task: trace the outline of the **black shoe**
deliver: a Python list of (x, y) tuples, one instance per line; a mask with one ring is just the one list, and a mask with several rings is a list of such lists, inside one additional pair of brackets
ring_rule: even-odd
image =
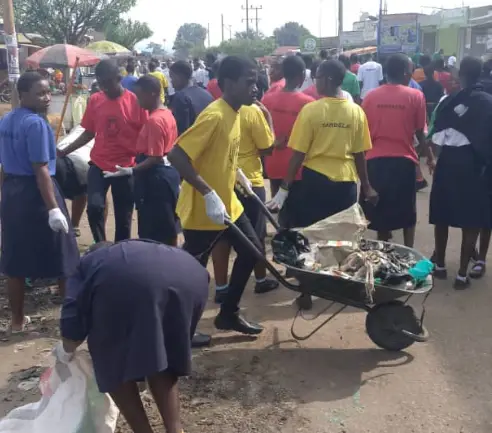
[(471, 282), (469, 278), (467, 276), (465, 280), (464, 280), (460, 278), (456, 278), (456, 279), (453, 286), (455, 290), (463, 290), (467, 289), (471, 286)]
[(243, 334), (250, 335), (258, 335), (263, 331), (263, 327), (260, 325), (255, 323), (249, 322), (243, 317), (238, 313), (230, 315), (226, 315), (222, 313), (219, 313), (214, 322), (216, 328), (220, 330), (227, 331), (235, 331)]
[(424, 179), (420, 180), (419, 179), (416, 183), (416, 188), (417, 192), (418, 192), (428, 187), (428, 182)]
[(211, 336), (197, 332), (193, 335), (192, 342), (192, 347), (195, 348), (207, 347), (210, 346), (211, 342)]
[(440, 266), (436, 263), (435, 254), (434, 252), (429, 260), (434, 264), (434, 269), (432, 273), (433, 277), (440, 280), (446, 280), (448, 275), (447, 274), (447, 270), (444, 266)]
[(228, 289), (223, 289), (221, 290), (216, 290), (214, 301), (217, 304), (221, 304), (225, 301), (224, 300), (228, 293)]
[(258, 283), (256, 283), (255, 290), (254, 290), (256, 294), (262, 294), (270, 292), (277, 289), (279, 286), (279, 282), (275, 280), (267, 278), (263, 281)]

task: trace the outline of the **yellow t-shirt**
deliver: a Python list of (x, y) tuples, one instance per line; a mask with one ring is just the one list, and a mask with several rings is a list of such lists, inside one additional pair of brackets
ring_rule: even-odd
[[(191, 160), (194, 168), (197, 172), (219, 196), (225, 204), (228, 214), (234, 223), (243, 212), (243, 208), (234, 191), (240, 141), (240, 116), (222, 99), (218, 99), (201, 112), (192, 127), (180, 136), (177, 141), (178, 145), (184, 150)], [(180, 218), (183, 229), (194, 230), (224, 230), (224, 226), (214, 224), (206, 214), (204, 197), (188, 183), (183, 182), (177, 206), (177, 213)]]
[(273, 134), (262, 112), (256, 104), (251, 106), (243, 106), (240, 110), (241, 136), (238, 160), (238, 165), (243, 171), (246, 176), (251, 182), (253, 187), (260, 187), (264, 186), (263, 171), (259, 150), (265, 150), (272, 146), (274, 139)]
[(164, 104), (165, 100), (165, 91), (168, 87), (168, 82), (166, 77), (162, 72), (158, 71), (153, 71), (155, 72), (149, 72), (149, 76), (150, 75), (158, 79), (161, 85), (160, 96), (161, 96), (161, 100)]
[(300, 112), (291, 133), (288, 146), (292, 149), (306, 154), (303, 165), (326, 176), (333, 181), (354, 181), (358, 180), (353, 154), (364, 152), (372, 148), (372, 144), (366, 115), (360, 106), (344, 99), (332, 98), (325, 97), (317, 101), (307, 104)]

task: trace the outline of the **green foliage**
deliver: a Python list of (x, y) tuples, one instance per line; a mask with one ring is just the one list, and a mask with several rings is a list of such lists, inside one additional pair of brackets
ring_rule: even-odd
[(152, 53), (152, 55), (166, 55), (167, 53), (163, 45), (154, 42), (150, 42), (147, 46), (146, 51), (151, 51)]
[(173, 48), (177, 52), (178, 56), (187, 57), (193, 49), (195, 52), (199, 52), (201, 49), (205, 50), (205, 40), (207, 36), (207, 29), (201, 25), (196, 23), (185, 23), (178, 29)]
[(229, 41), (222, 42), (218, 47), (221, 52), (228, 55), (240, 55), (247, 56), (251, 58), (256, 58), (271, 54), (276, 49), (276, 44), (273, 37), (265, 37), (262, 35), (250, 37), (245, 36), (245, 32), (236, 35), (236, 38)]
[(52, 43), (67, 43), (76, 45), (82, 43), (87, 32), (91, 29), (99, 30), (104, 28), (110, 23), (117, 23), (121, 14), (126, 13), (136, 4), (136, 0), (15, 0), (14, 5), (18, 28), (24, 32), (38, 33)]
[(294, 46), (299, 47), (302, 41), (305, 37), (312, 36), (311, 32), (307, 28), (300, 24), (296, 22), (288, 22), (280, 27), (274, 30), (274, 37), (276, 41), (279, 46)]
[(119, 20), (116, 24), (110, 23), (105, 30), (107, 40), (117, 43), (131, 50), (132, 50), (137, 43), (152, 36), (153, 32), (150, 28), (147, 23), (146, 23), (129, 19), (127, 20)]

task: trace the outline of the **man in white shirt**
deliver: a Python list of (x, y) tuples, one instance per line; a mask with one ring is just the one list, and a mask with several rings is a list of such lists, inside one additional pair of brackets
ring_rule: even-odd
[(172, 64), (172, 60), (167, 60), (165, 64), (163, 65), (165, 66), (162, 72), (165, 76), (167, 80), (168, 84), (168, 91), (169, 102), (171, 103), (172, 100), (175, 93), (175, 90), (172, 84), (172, 81), (170, 75), (170, 68)]
[(192, 79), (195, 85), (196, 85), (205, 89), (206, 89), (209, 81), (209, 76), (208, 72), (204, 67), (201, 62), (200, 59), (196, 58), (193, 61), (194, 69)]
[(456, 66), (457, 61), (456, 54), (454, 54), (450, 56), (447, 61), (447, 64), (450, 69), (454, 69)]
[(360, 82), (361, 94), (361, 99), (363, 100), (369, 91), (379, 87), (382, 83), (384, 79), (382, 66), (372, 58), (369, 61), (363, 64), (359, 67), (358, 74), (358, 81)]

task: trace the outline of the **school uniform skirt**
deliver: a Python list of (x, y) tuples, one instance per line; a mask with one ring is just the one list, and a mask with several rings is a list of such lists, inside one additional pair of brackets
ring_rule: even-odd
[(367, 160), (368, 177), (372, 187), (379, 194), (379, 200), (376, 206), (367, 202), (362, 190), (360, 196), (360, 203), (366, 217), (370, 223), (369, 229), (380, 232), (411, 228), (416, 225), (416, 165), (414, 161), (404, 157), (384, 157)]
[(279, 221), (282, 226), (288, 228), (296, 228), (307, 227), (330, 216), (334, 215), (352, 206), (357, 200), (357, 184), (354, 182), (335, 182), (331, 180), (326, 176), (308, 168), (304, 167), (302, 173), (302, 180), (293, 183), (289, 190), (289, 194), (279, 214)]
[[(180, 188), (180, 178), (179, 174), (175, 168), (169, 165), (160, 164), (154, 166), (147, 170), (135, 174), (135, 201), (138, 214), (138, 227), (139, 237), (143, 239), (150, 239), (159, 242), (168, 243), (174, 239), (178, 234), (180, 230), (179, 221), (176, 213), (176, 209)], [(146, 158), (146, 157), (140, 155), (137, 159), (138, 164)]]
[(471, 146), (454, 147), (448, 146), (443, 146), (438, 159), (433, 179), (430, 201), (429, 223), (435, 225), (462, 228), (486, 228), (491, 227), (491, 197), (489, 193), (487, 176), (484, 162), (479, 160)]
[(77, 267), (79, 260), (79, 251), (64, 200), (60, 192), (57, 182), (53, 178), (53, 188), (58, 206), (66, 217), (69, 224), (69, 233), (55, 232), (50, 228), (48, 221), (48, 212), (38, 188), (35, 176), (20, 176), (7, 174), (2, 185), (2, 195), (0, 209), (2, 240), (0, 266), (3, 273), (9, 277), (50, 278), (68, 277)]

